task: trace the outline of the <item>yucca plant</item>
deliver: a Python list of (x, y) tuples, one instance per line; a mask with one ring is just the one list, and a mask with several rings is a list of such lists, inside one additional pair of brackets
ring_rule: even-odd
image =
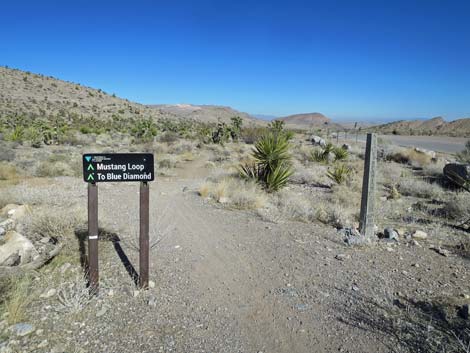
[(244, 178), (250, 178), (262, 183), (268, 191), (276, 191), (285, 186), (288, 181), (289, 177), (294, 173), (290, 162), (291, 158), (289, 151), (290, 146), (286, 136), (270, 132), (266, 134), (255, 144), (255, 148), (253, 152), (254, 161), (241, 165), (239, 169), (240, 175)]
[(339, 185), (342, 184), (348, 180), (352, 172), (351, 168), (343, 164), (339, 165), (337, 165), (332, 169), (334, 170), (328, 170), (327, 175), (328, 179), (329, 178)]
[(335, 147), (333, 151), (335, 157), (335, 161), (342, 161), (347, 159), (349, 155), (349, 152), (345, 149), (341, 147)]

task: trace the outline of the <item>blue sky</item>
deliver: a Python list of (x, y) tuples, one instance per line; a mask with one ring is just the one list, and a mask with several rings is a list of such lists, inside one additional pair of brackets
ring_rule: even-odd
[(182, 103), (227, 105), (250, 113), (282, 116), (302, 112), (321, 112), (332, 118), (351, 120), (383, 120), (443, 116), (449, 120), (470, 116), (470, 1), (435, 0), (313, 1), (118, 1), (6, 1), (0, 6), (0, 64), (44, 74), (98, 88), (141, 103)]

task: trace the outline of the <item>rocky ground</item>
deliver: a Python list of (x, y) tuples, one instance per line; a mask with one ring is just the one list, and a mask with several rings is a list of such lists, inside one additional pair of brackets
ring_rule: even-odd
[[(174, 176), (160, 177), (151, 184), (150, 223), (151, 242), (150, 289), (137, 290), (134, 281), (138, 266), (137, 236), (138, 232), (138, 184), (99, 184), (100, 251), (100, 294), (90, 299), (83, 277), (83, 254), (86, 248), (83, 218), (69, 240), (68, 255), (58, 257), (34, 273), (29, 291), (33, 298), (22, 321), (12, 324), (8, 313), (3, 313), (0, 325), (0, 352), (345, 352), (464, 351), (458, 338), (450, 341), (451, 332), (464, 334), (468, 327), (469, 282), (468, 260), (455, 249), (442, 247), (439, 234), (397, 232), (389, 239), (380, 240), (367, 247), (347, 247), (342, 234), (325, 225), (287, 221), (269, 222), (252, 211), (231, 210), (198, 195), (197, 190), (209, 173), (203, 166), (205, 159), (201, 157), (176, 170)], [(86, 184), (74, 177), (46, 178), (43, 183), (31, 178), (9, 188), (10, 192), (22, 194), (35, 208), (34, 201), (48, 196), (41, 206), (50, 212), (73, 213), (83, 216), (86, 210)], [(51, 252), (53, 240), (39, 237), (33, 244), (46, 244)], [(3, 213), (2, 222), (8, 221), (14, 214)]]

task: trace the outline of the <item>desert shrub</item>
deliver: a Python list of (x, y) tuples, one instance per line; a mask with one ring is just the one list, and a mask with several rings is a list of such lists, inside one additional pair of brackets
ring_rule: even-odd
[(76, 173), (70, 165), (64, 162), (58, 161), (60, 162), (41, 161), (36, 169), (35, 175), (39, 177), (45, 177), (68, 176), (74, 176)]
[(72, 211), (56, 209), (50, 210), (38, 210), (33, 213), (28, 225), (28, 229), (33, 233), (38, 234), (43, 237), (48, 237), (59, 240), (72, 235), (75, 230), (84, 220), (82, 215)]
[(243, 123), (243, 122), (242, 118), (238, 116), (236, 116), (231, 118), (230, 132), (232, 140), (237, 142), (240, 137)]
[(328, 170), (327, 175), (327, 177), (331, 179), (333, 181), (338, 184), (342, 184), (349, 180), (350, 177), (352, 173), (352, 169), (348, 166), (343, 164), (339, 164)]
[(465, 149), (458, 153), (457, 154), (457, 160), (462, 163), (470, 163), (470, 140), (468, 140), (465, 145)]
[(30, 142), (32, 147), (39, 148), (42, 144), (44, 140), (44, 137), (42, 133), (39, 129), (32, 127), (27, 127), (29, 128), (25, 129), (23, 137), (24, 139), (25, 140)]
[(261, 139), (268, 131), (269, 130), (265, 127), (255, 126), (249, 126), (251, 127), (246, 127), (242, 128), (241, 135), (242, 138), (245, 143), (249, 144), (253, 144), (257, 141)]
[(338, 228), (342, 228), (350, 226), (353, 224), (353, 220), (351, 214), (341, 205), (337, 203), (322, 203), (318, 208), (316, 214), (317, 219), (321, 222)]
[(133, 125), (130, 130), (132, 136), (138, 141), (143, 142), (147, 142), (152, 141), (159, 131), (156, 124), (152, 119), (148, 118), (146, 119), (142, 119), (135, 121)]
[(268, 191), (276, 191), (285, 186), (293, 173), (293, 169), (291, 163), (290, 146), (287, 138), (282, 134), (267, 133), (256, 144), (253, 153), (254, 163), (241, 165), (240, 170), (240, 174), (243, 178), (256, 180), (264, 185)]
[(451, 199), (445, 203), (443, 210), (444, 215), (450, 219), (463, 220), (470, 218), (470, 193), (466, 192), (462, 192), (453, 195)]
[(173, 143), (179, 140), (179, 137), (177, 133), (171, 131), (167, 131), (160, 135), (159, 140), (161, 142), (169, 143)]
[(176, 167), (177, 165), (177, 159), (175, 156), (171, 155), (164, 155), (166, 156), (159, 157), (157, 161), (158, 167), (159, 168), (166, 168), (171, 169)]
[(442, 197), (443, 190), (440, 186), (434, 183), (429, 183), (423, 179), (411, 178), (405, 178), (407, 179), (402, 179), (398, 185), (398, 190), (402, 195), (407, 196), (413, 196), (422, 198), (433, 199), (438, 199)]

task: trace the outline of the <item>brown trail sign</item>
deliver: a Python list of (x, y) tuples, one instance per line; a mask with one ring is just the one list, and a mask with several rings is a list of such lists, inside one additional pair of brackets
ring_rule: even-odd
[(141, 288), (147, 288), (149, 279), (149, 187), (148, 182), (154, 180), (154, 161), (153, 154), (141, 153), (105, 154), (91, 153), (83, 155), (83, 171), (84, 181), (88, 183), (88, 251), (89, 277), (90, 289), (92, 294), (97, 294), (99, 289), (98, 244), (98, 187), (96, 183), (103, 182), (129, 182), (136, 181), (140, 182), (140, 227), (139, 236), (140, 254), (139, 283)]

